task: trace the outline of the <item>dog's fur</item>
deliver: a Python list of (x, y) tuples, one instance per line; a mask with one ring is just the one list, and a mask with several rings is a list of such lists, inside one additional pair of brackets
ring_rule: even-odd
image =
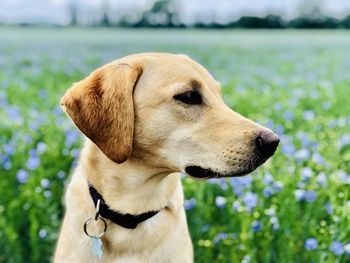
[[(213, 170), (220, 176), (242, 175), (250, 172), (260, 164), (254, 164), (254, 139), (259, 132), (269, 130), (237, 114), (226, 106), (221, 96), (219, 83), (213, 79), (206, 69), (186, 56), (155, 53), (146, 53), (126, 57), (103, 66), (81, 81), (73, 85), (62, 98), (61, 103), (64, 109), (77, 126), (87, 137), (85, 146), (81, 153), (79, 163), (68, 186), (65, 200), (66, 211), (55, 255), (55, 262), (101, 262), (91, 251), (91, 239), (84, 234), (83, 226), (86, 219), (94, 215), (95, 208), (88, 190), (88, 180), (100, 192), (111, 209), (122, 213), (139, 214), (150, 211), (161, 210), (158, 214), (142, 223), (135, 229), (127, 229), (108, 221), (108, 231), (102, 238), (104, 254), (102, 262), (189, 262), (193, 261), (192, 246), (188, 230), (183, 203), (184, 199), (179, 172), (184, 172), (187, 165), (196, 165)], [(175, 95), (195, 89), (199, 90), (203, 98), (203, 105), (189, 105), (174, 99)], [(89, 225), (89, 232), (101, 232), (101, 226)]]

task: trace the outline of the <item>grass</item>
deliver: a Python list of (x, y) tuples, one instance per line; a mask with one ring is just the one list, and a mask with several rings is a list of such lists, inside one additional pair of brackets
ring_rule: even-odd
[(0, 262), (50, 262), (63, 213), (62, 200), (64, 186), (75, 164), (82, 141), (81, 135), (59, 108), (58, 100), (70, 85), (104, 63), (127, 54), (149, 51), (186, 53), (204, 65), (222, 83), (225, 101), (236, 111), (278, 132), (281, 137), (281, 144), (273, 159), (248, 177), (200, 182), (187, 178), (183, 178), (189, 226), (195, 249), (196, 262), (350, 262), (350, 252), (350, 127), (350, 72), (350, 34), (346, 31), (233, 31), (175, 30), (169, 31), (96, 29), (28, 28), (2, 27), (0, 47), (0, 246)]

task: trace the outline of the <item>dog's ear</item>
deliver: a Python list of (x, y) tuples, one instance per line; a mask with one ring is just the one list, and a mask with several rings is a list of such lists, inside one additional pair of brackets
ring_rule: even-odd
[(91, 73), (88, 77), (79, 82), (74, 84), (65, 94), (61, 100), (61, 105), (79, 129), (92, 141), (96, 144), (109, 159), (117, 163), (121, 163), (127, 160), (130, 156), (132, 148), (134, 119), (133, 90), (138, 80), (142, 73), (142, 67), (139, 65), (131, 65), (123, 63), (116, 64), (111, 63), (104, 66)]

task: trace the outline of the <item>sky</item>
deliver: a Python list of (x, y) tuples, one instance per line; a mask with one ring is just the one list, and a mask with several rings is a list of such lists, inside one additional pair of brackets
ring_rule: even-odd
[[(350, 14), (350, 0), (250, 0), (178, 0), (174, 0), (176, 4), (180, 9), (180, 21), (190, 24), (197, 20), (204, 22), (211, 22), (212, 20), (223, 23), (239, 17), (243, 15), (253, 15), (262, 16), (268, 13), (277, 14), (281, 15), (284, 19), (290, 19), (300, 14), (300, 10), (308, 9), (306, 7), (314, 2), (320, 3), (322, 11), (328, 15), (340, 18)], [(77, 3), (79, 16), (79, 21), (83, 23), (88, 23), (100, 18), (102, 7), (108, 2), (111, 17), (115, 20), (126, 14), (135, 15), (150, 7), (154, 0), (1, 0), (0, 5), (0, 22), (5, 23), (43, 23), (64, 25), (70, 22), (69, 4), (73, 1)]]

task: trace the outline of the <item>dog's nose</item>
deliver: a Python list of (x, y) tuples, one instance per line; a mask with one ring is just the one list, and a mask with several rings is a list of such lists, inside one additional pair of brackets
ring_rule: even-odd
[(257, 136), (255, 140), (257, 151), (260, 157), (264, 158), (268, 158), (273, 155), (278, 145), (280, 140), (278, 136), (274, 132), (264, 131)]

